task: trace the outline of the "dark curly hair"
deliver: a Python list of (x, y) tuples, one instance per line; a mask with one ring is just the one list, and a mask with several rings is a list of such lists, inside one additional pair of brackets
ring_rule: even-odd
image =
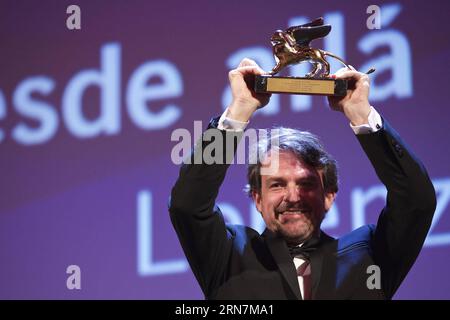
[[(270, 150), (275, 149), (282, 151), (288, 151), (294, 153), (298, 158), (314, 168), (323, 170), (323, 178), (324, 188), (326, 192), (332, 192), (337, 193), (338, 189), (338, 181), (337, 162), (324, 148), (321, 142), (317, 136), (309, 132), (285, 127), (276, 127), (271, 130), (267, 130), (271, 135), (261, 139), (250, 148), (249, 161), (247, 172), (247, 177), (248, 183), (244, 190), (251, 197), (253, 192), (261, 193), (261, 160)], [(278, 142), (272, 146), (274, 140)]]

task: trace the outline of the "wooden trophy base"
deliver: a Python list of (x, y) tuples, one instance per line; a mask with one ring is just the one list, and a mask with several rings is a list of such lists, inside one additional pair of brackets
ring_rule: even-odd
[(322, 79), (305, 78), (297, 77), (277, 77), (264, 75), (255, 77), (255, 91), (258, 93), (271, 93), (294, 94), (313, 95), (336, 96), (346, 96), (348, 84), (347, 80), (339, 79), (330, 79), (326, 78)]

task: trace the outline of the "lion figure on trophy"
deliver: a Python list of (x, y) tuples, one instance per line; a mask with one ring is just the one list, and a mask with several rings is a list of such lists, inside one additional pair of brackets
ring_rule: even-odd
[[(330, 64), (326, 61), (325, 56), (330, 56), (336, 59), (350, 69), (349, 65), (345, 61), (329, 52), (319, 49), (310, 47), (310, 42), (315, 39), (325, 37), (331, 30), (331, 25), (325, 25), (322, 16), (309, 23), (297, 26), (290, 27), (284, 31), (278, 30), (273, 34), (270, 40), (272, 44), (274, 57), (277, 65), (271, 70), (270, 75), (275, 75), (287, 66), (307, 61), (313, 64), (313, 70), (304, 76), (308, 78), (324, 78), (330, 75)], [(323, 69), (322, 74), (318, 73)]]

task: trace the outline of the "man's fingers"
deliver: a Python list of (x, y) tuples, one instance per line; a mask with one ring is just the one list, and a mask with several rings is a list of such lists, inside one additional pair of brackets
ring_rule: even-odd
[(242, 73), (245, 74), (252, 74), (261, 75), (265, 73), (265, 71), (258, 66), (257, 65), (255, 66), (249, 66), (239, 67), (237, 70)]
[(334, 78), (337, 79), (347, 79), (351, 78), (356, 80), (357, 81), (360, 79), (368, 76), (364, 74), (357, 71), (347, 69), (347, 71), (338, 72), (336, 73)]
[(255, 75), (261, 75), (267, 73), (258, 66), (242, 66), (244, 67), (239, 67), (236, 69), (230, 71), (229, 74), (229, 78), (231, 79), (237, 77), (243, 77), (243, 76), (252, 74)]
[(339, 69), (334, 75), (336, 75), (336, 76), (346, 71), (349, 71), (349, 68), (345, 67), (343, 67)]
[(238, 69), (239, 67), (254, 66), (258, 66), (256, 62), (253, 60), (248, 58), (244, 58), (239, 64)]
[(248, 58), (244, 58), (240, 63), (237, 69), (242, 72), (246, 74), (250, 73), (259, 74), (265, 74), (266, 72), (260, 68), (258, 64), (253, 60)]
[(239, 66), (235, 69), (230, 71), (229, 73), (229, 77), (230, 81), (237, 79), (242, 78), (249, 75), (262, 75), (267, 73), (259, 67), (257, 63), (253, 60), (248, 58), (244, 58), (239, 64)]
[(345, 73), (350, 72), (354, 72), (359, 73), (353, 66), (349, 65), (350, 68), (345, 67), (341, 68), (334, 74), (336, 78), (341, 78), (341, 76)]

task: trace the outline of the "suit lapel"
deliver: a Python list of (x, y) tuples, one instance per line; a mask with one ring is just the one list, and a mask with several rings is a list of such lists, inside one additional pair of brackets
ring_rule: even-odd
[[(327, 296), (327, 291), (332, 290), (334, 282), (332, 280), (334, 277), (325, 276), (325, 280), (323, 279), (322, 274), (331, 272), (332, 276), (335, 272), (335, 261), (329, 259), (327, 260), (330, 265), (324, 268), (324, 264), (325, 256), (332, 257), (337, 245), (336, 240), (321, 231), (319, 248), (311, 254), (312, 290), (312, 299), (320, 299), (322, 295)], [(268, 248), (279, 268), (279, 269), (289, 285), (292, 291), (298, 299), (302, 299), (297, 277), (297, 273), (285, 241), (281, 238), (277, 236), (267, 228), (262, 235), (266, 242)], [(321, 287), (318, 285), (322, 282), (325, 281)], [(326, 289), (324, 285), (331, 287)]]
[[(328, 261), (326, 271), (324, 268), (324, 262), (325, 256), (330, 257), (333, 255), (330, 244), (336, 240), (329, 236), (322, 231), (321, 230), (320, 239), (320, 244), (318, 249), (312, 253), (310, 258), (312, 277), (312, 299), (320, 299), (322, 293), (318, 291), (320, 283), (323, 277), (321, 276), (326, 272), (333, 271), (331, 266), (335, 264), (331, 261)], [(324, 289), (324, 285), (334, 285), (331, 283), (324, 283), (320, 288)], [(324, 290), (325, 292), (329, 290)], [(334, 272), (331, 273), (334, 274)]]
[(263, 234), (268, 248), (274, 259), (281, 273), (289, 285), (292, 291), (298, 299), (302, 299), (298, 282), (295, 266), (290, 255), (288, 248), (285, 242), (282, 238), (278, 237), (270, 231), (271, 230), (266, 229)]

